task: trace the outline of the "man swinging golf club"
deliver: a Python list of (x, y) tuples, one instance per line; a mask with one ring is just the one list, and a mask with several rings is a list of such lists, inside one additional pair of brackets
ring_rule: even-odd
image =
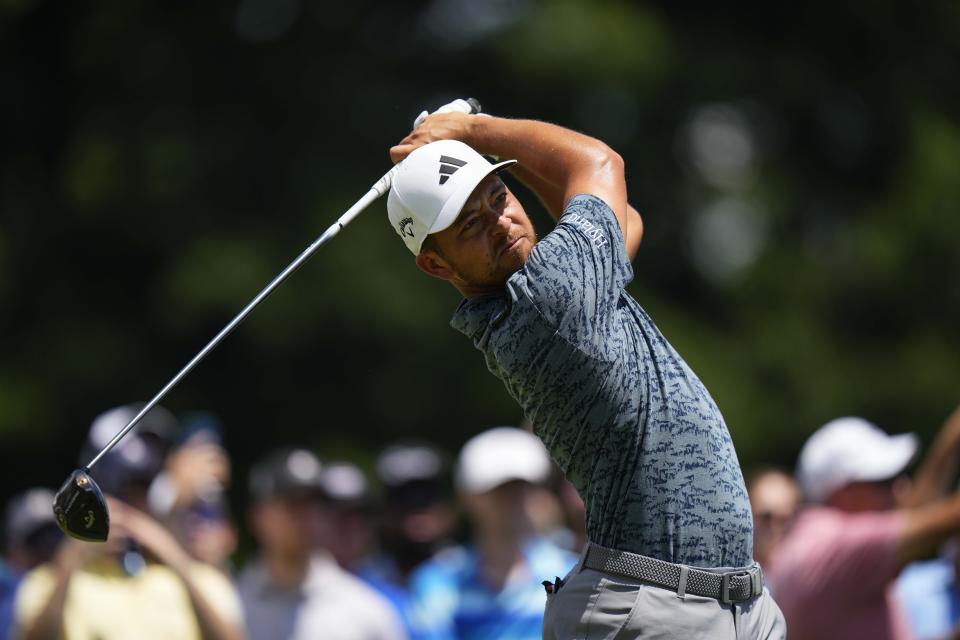
[[(389, 154), (398, 165), (388, 200), (388, 218), (424, 272), (450, 282), (464, 297), (451, 322), (485, 355), (487, 366), (521, 405), (548, 449), (585, 500), (589, 544), (568, 578), (545, 583), (548, 595), (543, 638), (785, 638), (784, 618), (763, 585), (759, 567), (752, 561), (752, 525), (750, 507), (733, 444), (720, 412), (704, 386), (625, 288), (632, 278), (631, 263), (644, 229), (639, 215), (627, 202), (623, 160), (603, 142), (548, 123), (453, 113), (427, 115)], [(559, 224), (539, 242), (522, 205), (497, 174), (507, 168), (534, 191)], [(492, 165), (482, 154), (511, 159)]]

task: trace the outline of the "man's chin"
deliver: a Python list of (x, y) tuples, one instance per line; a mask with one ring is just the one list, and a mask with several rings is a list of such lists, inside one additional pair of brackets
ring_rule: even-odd
[(523, 267), (529, 255), (529, 252), (523, 252), (507, 256), (505, 256), (501, 263), (500, 272), (504, 285), (509, 278)]

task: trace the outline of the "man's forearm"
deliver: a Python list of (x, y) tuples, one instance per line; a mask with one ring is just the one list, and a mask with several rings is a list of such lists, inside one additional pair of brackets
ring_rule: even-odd
[(582, 193), (591, 194), (605, 201), (616, 217), (625, 239), (633, 237), (630, 231), (623, 160), (619, 155), (599, 140), (553, 124), (531, 120), (520, 120), (459, 113), (430, 114), (407, 136), (390, 150), (391, 160), (399, 163), (416, 148), (438, 140), (453, 139), (462, 141), (481, 153), (517, 160), (523, 168), (521, 172), (555, 215), (571, 197)]
[(482, 153), (519, 160), (513, 174), (534, 190), (554, 219), (558, 219), (567, 201), (579, 193), (591, 193), (606, 201), (617, 217), (621, 227), (630, 259), (636, 255), (643, 229), (639, 214), (627, 203), (622, 158), (604, 143), (592, 137), (549, 123), (531, 120), (518, 120), (481, 116), (470, 117), (463, 141)]
[[(521, 163), (511, 167), (510, 172), (518, 179), (535, 193), (554, 220), (558, 221), (563, 212), (564, 202), (564, 195), (560, 187), (549, 183), (527, 169)], [(624, 239), (628, 259), (632, 262), (636, 255), (642, 238), (644, 227), (642, 219), (638, 211), (628, 203), (627, 208), (627, 229)]]
[(905, 520), (903, 530), (896, 549), (898, 563), (903, 566), (911, 562), (934, 554), (940, 545), (950, 537), (960, 532), (960, 493), (955, 493), (932, 503), (916, 508), (902, 510)]
[(513, 175), (532, 191), (539, 199), (547, 211), (554, 220), (558, 221), (563, 211), (564, 201), (562, 189), (557, 185), (548, 182), (528, 169), (522, 164), (517, 164), (510, 167), (509, 171)]
[(545, 184), (554, 186), (563, 194), (568, 185), (580, 175), (587, 174), (596, 175), (597, 170), (610, 162), (616, 154), (604, 143), (596, 139), (560, 126), (540, 121), (502, 118), (485, 116), (470, 117), (463, 141), (481, 153), (518, 160), (524, 171)]
[(22, 628), (18, 636), (22, 640), (54, 640), (60, 637), (63, 624), (63, 612), (72, 572), (58, 569), (55, 586), (51, 593), (49, 598), (37, 616)]
[(209, 602), (190, 575), (188, 566), (176, 571), (183, 582), (195, 613), (202, 637), (206, 640), (243, 640), (245, 634), (230, 622), (224, 619)]
[(905, 506), (917, 507), (942, 497), (948, 493), (956, 482), (960, 463), (960, 406), (948, 418), (942, 426), (934, 443), (914, 477), (914, 484), (905, 501)]

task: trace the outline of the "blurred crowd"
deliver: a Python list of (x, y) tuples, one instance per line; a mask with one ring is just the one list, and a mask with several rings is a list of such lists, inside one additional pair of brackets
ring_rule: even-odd
[[(551, 582), (570, 571), (585, 540), (583, 503), (555, 468), (541, 442), (525, 428), (497, 427), (474, 436), (454, 458), (427, 442), (401, 442), (384, 448), (367, 467), (295, 445), (266, 452), (242, 480), (235, 477), (222, 426), (213, 414), (192, 413), (178, 417), (157, 406), (99, 462), (93, 474), (110, 504), (110, 536), (106, 544), (86, 543), (64, 537), (53, 520), (51, 488), (24, 488), (6, 502), (0, 572), (0, 638), (169, 639), (207, 638), (389, 640), (447, 638), (539, 638), (547, 577)], [(84, 464), (140, 410), (141, 404), (112, 408), (94, 419), (78, 460)]]
[[(177, 417), (157, 406), (98, 465), (94, 474), (109, 502), (112, 534), (104, 545), (65, 539), (53, 521), (51, 488), (25, 488), (7, 500), (3, 523), (3, 557), (0, 566), (0, 639), (214, 638), (363, 640), (476, 639), (539, 639), (546, 593), (574, 567), (585, 542), (583, 503), (552, 463), (541, 442), (523, 427), (496, 427), (472, 437), (452, 458), (428, 442), (401, 442), (383, 449), (368, 468), (296, 445), (264, 453), (238, 487), (220, 423), (212, 414), (196, 412)], [(793, 469), (762, 466), (745, 474), (754, 518), (754, 556), (785, 615), (791, 639), (960, 639), (960, 492), (960, 408), (949, 417), (924, 456), (914, 434), (891, 435), (862, 418), (842, 417), (820, 427), (802, 447)], [(138, 404), (114, 408), (95, 418), (79, 459), (85, 462), (140, 410)], [(242, 508), (231, 511), (230, 496), (245, 495)], [(247, 533), (254, 546), (239, 544)]]

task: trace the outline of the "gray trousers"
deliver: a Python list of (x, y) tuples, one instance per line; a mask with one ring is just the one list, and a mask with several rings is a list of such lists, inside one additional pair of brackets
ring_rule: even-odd
[(548, 595), (543, 624), (543, 640), (782, 640), (786, 638), (786, 625), (783, 615), (767, 589), (749, 601), (733, 604), (722, 604), (718, 600), (686, 593), (682, 598), (676, 592), (633, 579), (582, 568), (582, 557), (558, 592)]

